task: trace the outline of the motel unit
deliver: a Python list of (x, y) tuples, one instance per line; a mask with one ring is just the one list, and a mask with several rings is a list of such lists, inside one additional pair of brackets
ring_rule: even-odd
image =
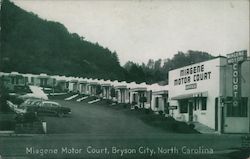
[(124, 81), (120, 82), (116, 81), (112, 83), (113, 86), (115, 90), (116, 94), (116, 99), (118, 103), (129, 103), (129, 91), (127, 87), (127, 83)]
[(148, 85), (145, 83), (137, 84), (134, 82), (132, 82), (128, 84), (129, 92), (130, 93), (129, 98), (130, 104), (131, 104), (139, 108), (150, 108), (151, 102), (151, 91), (149, 90), (147, 90)]
[(101, 88), (102, 88), (102, 92), (101, 97), (104, 99), (111, 99), (111, 91), (112, 87), (111, 82), (110, 80), (106, 80), (105, 82), (104, 80), (100, 82)]
[(168, 85), (162, 86), (156, 83), (157, 84), (154, 84), (150, 85), (148, 89), (152, 91), (151, 96), (151, 109), (156, 112), (160, 112), (161, 111), (165, 114), (169, 114), (168, 92), (169, 88), (168, 89)]

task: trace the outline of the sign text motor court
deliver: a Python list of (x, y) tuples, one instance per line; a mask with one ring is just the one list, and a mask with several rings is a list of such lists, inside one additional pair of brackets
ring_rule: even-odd
[(191, 82), (196, 82), (209, 79), (211, 78), (211, 71), (207, 72), (205, 72), (204, 64), (199, 65), (193, 66), (183, 69), (180, 70), (180, 78), (176, 79), (174, 79), (174, 85), (178, 85), (187, 84)]

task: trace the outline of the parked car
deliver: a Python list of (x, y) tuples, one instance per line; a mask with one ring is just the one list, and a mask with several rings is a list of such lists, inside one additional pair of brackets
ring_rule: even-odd
[(56, 102), (43, 100), (37, 99), (27, 99), (25, 102), (20, 105), (20, 108), (26, 110), (26, 112), (33, 112), (37, 114), (49, 114), (58, 115), (56, 116), (61, 117), (67, 114), (71, 114), (71, 109), (66, 107), (61, 106), (60, 104)]

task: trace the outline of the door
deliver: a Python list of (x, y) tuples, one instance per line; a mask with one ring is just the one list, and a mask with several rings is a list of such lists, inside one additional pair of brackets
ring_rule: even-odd
[(188, 102), (188, 110), (189, 118), (189, 122), (192, 122), (193, 120), (193, 102), (189, 101)]
[(218, 98), (215, 98), (215, 130), (218, 131)]

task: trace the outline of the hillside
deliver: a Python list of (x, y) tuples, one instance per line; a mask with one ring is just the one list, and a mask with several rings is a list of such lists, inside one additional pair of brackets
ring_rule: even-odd
[(66, 75), (77, 76), (82, 76), (98, 78), (113, 79), (125, 79), (126, 71), (121, 67), (116, 53), (112, 52), (108, 49), (88, 41), (74, 33), (70, 33), (61, 23), (44, 20), (32, 13), (27, 12), (7, 0), (3, 0), (1, 8), (1, 67), (0, 65), (1, 71), (9, 72), (12, 71), (17, 71), (23, 73), (41, 73)]
[(150, 58), (147, 64), (137, 64), (130, 61), (122, 67), (121, 67), (117, 53), (101, 46), (97, 43), (92, 43), (75, 33), (69, 33), (67, 29), (61, 24), (57, 22), (49, 21), (40, 18), (33, 13), (28, 12), (20, 8), (8, 0), (3, 0), (1, 8), (0, 23), (1, 27), (0, 38), (0, 71), (7, 72), (16, 71), (22, 73), (33, 73), (37, 74), (44, 73), (55, 75), (77, 76), (84, 77), (100, 78), (114, 80), (125, 80), (129, 82), (134, 81), (138, 83), (142, 82), (153, 83), (159, 82), (163, 84), (167, 84), (168, 78), (168, 71), (177, 68), (198, 62), (204, 61), (213, 58), (209, 53), (189, 50), (187, 53), (179, 52), (171, 59), (159, 59), (155, 61)]

